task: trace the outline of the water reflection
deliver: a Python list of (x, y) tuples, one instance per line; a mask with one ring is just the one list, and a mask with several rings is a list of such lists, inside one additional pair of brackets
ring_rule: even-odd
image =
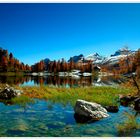
[(0, 83), (5, 83), (19, 85), (27, 85), (31, 86), (36, 85), (47, 85), (59, 87), (63, 86), (64, 87), (69, 87), (86, 86), (91, 86), (92, 81), (92, 77), (82, 77), (79, 79), (74, 79), (69, 77), (65, 77), (51, 76), (45, 77), (31, 76), (17, 77), (1, 76), (0, 77)]
[(99, 74), (99, 76), (93, 79), (93, 81), (92, 85), (97, 86), (117, 86), (121, 84), (122, 83), (126, 82), (127, 80), (127, 79), (119, 75), (111, 76), (100, 76)]
[(13, 84), (17, 85), (22, 84), (25, 82), (27, 82), (31, 80), (31, 77), (29, 76), (0, 76), (0, 83), (6, 83), (12, 85)]
[(0, 76), (0, 83), (6, 83), (12, 85), (12, 84), (17, 85), (27, 86), (40, 85), (45, 85), (59, 87), (77, 87), (94, 86), (92, 85), (96, 86), (111, 85), (118, 85), (123, 82), (124, 82), (122, 78), (118, 77), (111, 76), (109, 77), (99, 77), (101, 76), (95, 77), (91, 76), (87, 77), (80, 77), (79, 79), (71, 77), (67, 77), (51, 76), (44, 77), (36, 76), (23, 76), (19, 77), (13, 76)]

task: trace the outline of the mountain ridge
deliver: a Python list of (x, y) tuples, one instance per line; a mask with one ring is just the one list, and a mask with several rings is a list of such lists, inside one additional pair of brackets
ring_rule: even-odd
[[(130, 50), (128, 47), (124, 47), (120, 49), (119, 49), (109, 56), (107, 57), (108, 56), (103, 56), (96, 52), (94, 53), (88, 54), (90, 55), (85, 56), (82, 54), (77, 55), (70, 57), (70, 59), (66, 62), (68, 62), (72, 61), (76, 63), (79, 62), (85, 62), (92, 61), (94, 64), (101, 65), (109, 64), (112, 65), (119, 62), (119, 60), (124, 58), (128, 56), (126, 55), (130, 55), (134, 53), (135, 51)], [(44, 59), (44, 61), (47, 65), (51, 60), (49, 58), (45, 58), (47, 59)]]

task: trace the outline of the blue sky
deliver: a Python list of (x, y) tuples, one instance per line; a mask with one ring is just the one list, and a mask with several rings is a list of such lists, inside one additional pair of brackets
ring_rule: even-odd
[(64, 58), (67, 60), (71, 56), (82, 54), (86, 55), (97, 52), (102, 55), (107, 56), (113, 53), (117, 50), (127, 44), (129, 48), (133, 50), (140, 48), (140, 4), (100, 4), (95, 3), (89, 4), (67, 4), (61, 4), (63, 3), (55, 4), (47, 3), (45, 4), (0, 4), (0, 46), (8, 50), (13, 53), (16, 58), (25, 63), (32, 64), (42, 59), (46, 58), (50, 58), (51, 60)]

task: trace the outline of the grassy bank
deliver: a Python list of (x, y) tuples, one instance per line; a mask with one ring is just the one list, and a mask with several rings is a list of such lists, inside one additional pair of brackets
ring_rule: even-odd
[(120, 88), (106, 87), (100, 87), (76, 88), (54, 88), (45, 86), (41, 86), (25, 87), (20, 87), (16, 86), (15, 88), (22, 90), (23, 90), (25, 96), (27, 96), (33, 98), (37, 98), (41, 99), (50, 100), (56, 103), (61, 103), (65, 105), (65, 104), (69, 103), (73, 105), (74, 105), (77, 99), (81, 99), (89, 101), (96, 102), (103, 105), (118, 105), (119, 94), (120, 95), (125, 95), (134, 93), (133, 89)]

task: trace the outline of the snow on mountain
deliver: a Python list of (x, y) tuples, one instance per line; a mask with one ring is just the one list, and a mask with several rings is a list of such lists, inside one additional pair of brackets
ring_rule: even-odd
[(85, 57), (85, 60), (93, 60), (91, 61), (101, 60), (104, 58), (97, 53), (93, 53), (95, 54), (91, 54)]
[(112, 55), (110, 56), (116, 56), (123, 55), (127, 55), (131, 53), (132, 51), (127, 48), (129, 47), (126, 47), (122, 48), (117, 51)]
[(86, 60), (90, 61), (89, 60), (93, 61), (94, 64), (102, 64), (106, 58), (107, 57), (104, 57), (98, 54), (99, 53), (94, 53), (92, 54), (91, 54), (85, 57), (85, 61)]
[(127, 57), (127, 55), (129, 55), (133, 54), (134, 51), (129, 50), (127, 47), (123, 48), (118, 50), (113, 54), (108, 57), (104, 57), (100, 55), (97, 53), (91, 54), (85, 57), (85, 60), (92, 60), (94, 64), (100, 64), (98, 65), (106, 64), (113, 65), (119, 62), (120, 59)]
[[(106, 57), (103, 59), (102, 60), (100, 64), (106, 64), (113, 65), (119, 62), (119, 60), (124, 58), (127, 57), (128, 54), (128, 56), (133, 54), (135, 52), (133, 51), (132, 51), (125, 47), (125, 48), (120, 49), (114, 53), (115, 54), (108, 56), (110, 57)], [(97, 63), (96, 61), (95, 63)]]
[(108, 64), (112, 65), (118, 63), (120, 59), (127, 57), (127, 55), (117, 55), (119, 56), (115, 56), (105, 57), (107, 58), (103, 60), (102, 63), (103, 64)]
[[(123, 48), (118, 50), (113, 54), (107, 57), (102, 56), (97, 53), (94, 53), (86, 56), (86, 57), (82, 54), (71, 57), (68, 61), (69, 63), (71, 60), (75, 62), (75, 63), (80, 62), (86, 62), (90, 60), (93, 61), (93, 64), (102, 65), (113, 65), (118, 63), (120, 59), (127, 57), (127, 55), (131, 55), (134, 54), (135, 51), (132, 51), (130, 50), (126, 47)], [(50, 61), (51, 60), (47, 58), (44, 60), (47, 65)]]

